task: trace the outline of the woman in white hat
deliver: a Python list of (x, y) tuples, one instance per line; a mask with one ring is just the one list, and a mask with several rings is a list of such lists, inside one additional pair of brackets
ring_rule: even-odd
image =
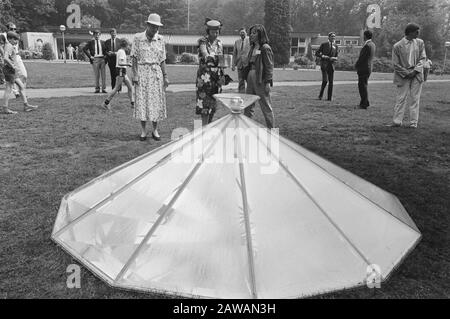
[(159, 27), (163, 25), (158, 14), (153, 13), (149, 15), (146, 31), (135, 35), (131, 52), (133, 76), (133, 82), (135, 85), (136, 97), (135, 102), (134, 117), (141, 121), (141, 131), (140, 140), (143, 141), (147, 140), (146, 124), (150, 120), (153, 124), (152, 138), (157, 141), (161, 140), (158, 130), (158, 122), (167, 118), (165, 90), (169, 84), (165, 65), (166, 55), (165, 44), (162, 36), (158, 34)]
[(206, 19), (206, 35), (198, 40), (199, 66), (197, 74), (197, 95), (196, 114), (201, 115), (203, 127), (204, 126), (211, 123), (216, 109), (216, 101), (212, 95), (219, 93), (221, 88), (220, 71), (218, 68), (219, 56), (223, 54), (223, 47), (222, 42), (218, 38), (222, 25), (220, 21), (216, 20)]

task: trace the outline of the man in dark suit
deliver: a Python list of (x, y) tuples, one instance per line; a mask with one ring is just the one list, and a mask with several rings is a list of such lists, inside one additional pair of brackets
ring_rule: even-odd
[(334, 75), (335, 66), (334, 65), (337, 60), (338, 54), (338, 47), (335, 43), (336, 36), (334, 32), (330, 32), (328, 35), (328, 42), (322, 43), (319, 49), (316, 53), (316, 57), (320, 58), (320, 63), (322, 74), (322, 83), (321, 90), (319, 96), (319, 100), (321, 100), (328, 82), (329, 85), (328, 88), (328, 101), (332, 100), (333, 87)]
[(365, 43), (363, 47), (360, 52), (360, 55), (355, 65), (357, 71), (358, 77), (358, 86), (361, 99), (358, 109), (367, 109), (370, 105), (368, 98), (368, 80), (371, 74), (372, 70), (373, 59), (375, 54), (376, 46), (372, 40), (373, 33), (369, 30), (364, 31), (364, 39)]
[(119, 49), (119, 42), (117, 39), (117, 30), (113, 28), (110, 32), (111, 38), (109, 39), (105, 42), (106, 54), (106, 60), (108, 64), (109, 70), (110, 68), (111, 82), (111, 86), (113, 90), (115, 87), (117, 74), (116, 73), (116, 65), (117, 61), (116, 57), (116, 53)]
[(106, 52), (105, 42), (100, 39), (100, 31), (95, 29), (94, 34), (94, 39), (88, 42), (84, 48), (83, 51), (89, 59), (94, 71), (95, 79), (95, 93), (100, 93), (100, 75), (102, 79), (102, 92), (106, 94), (106, 73), (105, 68), (106, 64), (105, 57)]

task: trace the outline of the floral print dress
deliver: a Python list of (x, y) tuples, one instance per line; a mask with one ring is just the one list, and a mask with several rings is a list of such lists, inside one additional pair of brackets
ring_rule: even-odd
[(197, 74), (197, 94), (196, 114), (210, 115), (209, 116), (211, 120), (216, 110), (216, 101), (213, 96), (213, 95), (221, 92), (221, 88), (223, 84), (223, 69), (218, 68), (219, 56), (223, 54), (223, 46), (221, 41), (217, 38), (212, 44), (206, 36), (198, 40), (199, 52), (199, 68)]
[(157, 122), (167, 118), (166, 103), (166, 98), (164, 88), (164, 82), (163, 75), (160, 64), (166, 60), (166, 55), (165, 44), (162, 36), (156, 34), (153, 39), (149, 41), (145, 32), (136, 35), (134, 39), (130, 56), (136, 59), (138, 67), (136, 76), (139, 84), (135, 88), (136, 96), (135, 101), (134, 118), (143, 121), (148, 121)]

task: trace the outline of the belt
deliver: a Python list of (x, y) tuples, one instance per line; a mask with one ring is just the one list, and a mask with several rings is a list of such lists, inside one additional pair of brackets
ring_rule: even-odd
[(155, 63), (145, 62), (138, 62), (138, 65), (161, 65), (159, 63)]

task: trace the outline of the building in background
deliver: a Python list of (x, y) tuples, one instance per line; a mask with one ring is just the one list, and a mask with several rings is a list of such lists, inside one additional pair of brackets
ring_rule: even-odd
[[(63, 37), (58, 27), (46, 27), (51, 32), (28, 32), (21, 35), (24, 49), (35, 51), (39, 51), (39, 46), (42, 47), (42, 43), (50, 43), (55, 53), (55, 57), (59, 57), (60, 50), (63, 49)], [(308, 50), (312, 50), (312, 57), (319, 47), (321, 43), (327, 41), (328, 37), (317, 32), (303, 31), (293, 31), (290, 37), (290, 51), (291, 61), (294, 61), (295, 56), (308, 54)], [(197, 54), (197, 41), (203, 35), (197, 34), (187, 34), (187, 32), (168, 32), (165, 30), (161, 30), (161, 34), (176, 56), (179, 57), (184, 53)], [(73, 47), (82, 46), (93, 37), (90, 29), (68, 29), (64, 34), (66, 46), (72, 44)], [(355, 48), (361, 48), (361, 42), (360, 36), (356, 36), (336, 35), (336, 44), (340, 47), (340, 51), (344, 51)], [(234, 44), (240, 35), (236, 34), (221, 34), (220, 38), (223, 44), (225, 54), (232, 54)], [(118, 38), (126, 38), (131, 42), (135, 34), (143, 31), (123, 30), (118, 30)], [(110, 38), (109, 29), (102, 29), (101, 40), (106, 40)]]

